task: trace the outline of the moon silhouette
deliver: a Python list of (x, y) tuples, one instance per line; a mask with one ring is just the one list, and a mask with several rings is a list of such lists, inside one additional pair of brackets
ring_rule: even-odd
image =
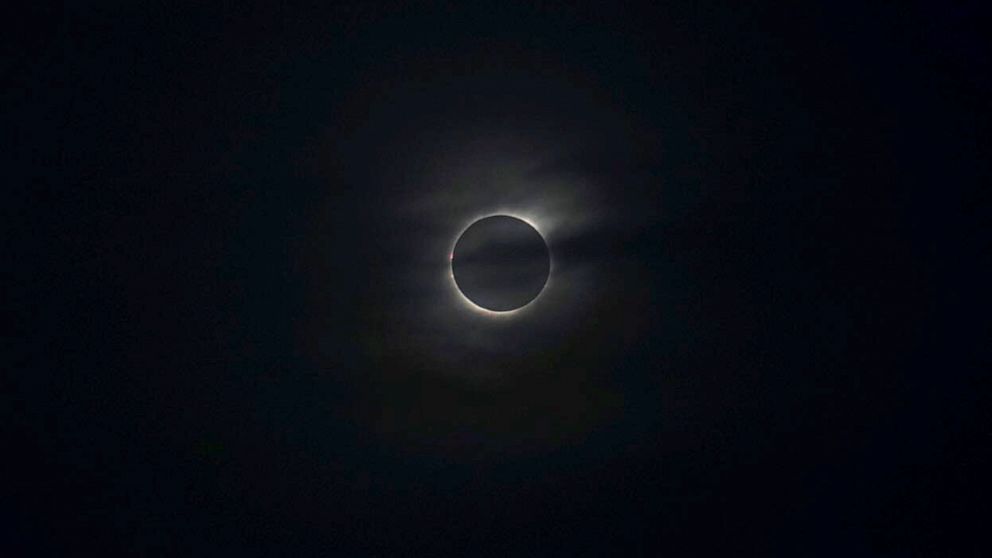
[(532, 225), (518, 218), (506, 215), (497, 215), (480, 219), (468, 227), (458, 239), (451, 255), (451, 269), (456, 286), (465, 297), (474, 304), (484, 309), (497, 312), (505, 312), (515, 310), (527, 305), (539, 296), (547, 283), (550, 273), (550, 251), (543, 237)]

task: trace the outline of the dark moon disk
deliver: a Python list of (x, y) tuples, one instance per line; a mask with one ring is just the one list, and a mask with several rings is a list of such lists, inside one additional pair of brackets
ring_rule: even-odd
[(451, 258), (452, 273), (457, 287), (474, 304), (491, 311), (510, 311), (525, 306), (539, 295), (547, 282), (550, 272), (550, 252), (543, 238), (535, 228), (521, 219), (504, 215), (481, 218), (466, 229), (456, 243)]

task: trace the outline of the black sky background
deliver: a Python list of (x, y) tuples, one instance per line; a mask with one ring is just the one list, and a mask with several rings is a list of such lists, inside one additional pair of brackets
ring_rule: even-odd
[[(183, 6), (106, 4), (18, 14), (3, 60), (6, 149), (13, 171), (3, 206), (8, 364), (3, 386), (4, 479), (3, 555), (612, 555), (967, 556), (986, 553), (987, 388), (987, 285), (988, 68), (978, 3), (755, 6), (721, 3), (603, 6), (526, 3), (484, 7), (444, 3)], [(549, 238), (556, 265), (544, 305), (519, 320), (492, 321), (456, 306), (432, 264), (470, 217), (505, 202), (534, 209), (556, 225)]]

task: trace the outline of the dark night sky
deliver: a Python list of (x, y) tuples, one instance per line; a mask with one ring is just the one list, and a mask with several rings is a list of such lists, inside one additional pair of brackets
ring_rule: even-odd
[[(422, 4), (180, 7), (140, 1), (19, 14), (3, 57), (3, 115), (12, 170), (3, 203), (7, 372), (2, 393), (4, 508), (0, 555), (467, 555), (872, 556), (978, 556), (987, 553), (988, 502), (981, 487), (988, 460), (987, 295), (976, 294), (988, 281), (988, 74), (979, 3), (777, 6), (690, 2), (636, 7), (509, 3), (500, 7), (434, 2)], [(547, 238), (555, 262), (546, 293), (519, 315), (499, 319), (473, 311), (454, 295), (446, 266), (455, 236), (474, 219), (498, 211), (528, 218)]]

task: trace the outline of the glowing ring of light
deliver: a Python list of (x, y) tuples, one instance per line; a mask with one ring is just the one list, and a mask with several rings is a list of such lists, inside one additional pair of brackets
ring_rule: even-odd
[[(533, 220), (527, 218), (511, 212), (493, 212), (472, 219), (460, 229), (449, 249), (448, 268), (448, 275), (457, 299), (468, 309), (479, 314), (497, 318), (506, 318), (518, 315), (523, 311), (532, 307), (535, 303), (548, 288), (552, 282), (554, 267), (554, 259), (552, 255), (551, 248), (546, 236)], [(548, 278), (541, 290), (534, 298), (522, 306), (511, 310), (499, 311), (484, 308), (474, 303), (462, 292), (454, 278), (453, 263), (454, 249), (458, 241), (469, 227), (481, 220), (496, 216), (502, 216), (511, 217), (522, 221), (533, 228), (541, 237), (548, 249), (549, 267)]]

